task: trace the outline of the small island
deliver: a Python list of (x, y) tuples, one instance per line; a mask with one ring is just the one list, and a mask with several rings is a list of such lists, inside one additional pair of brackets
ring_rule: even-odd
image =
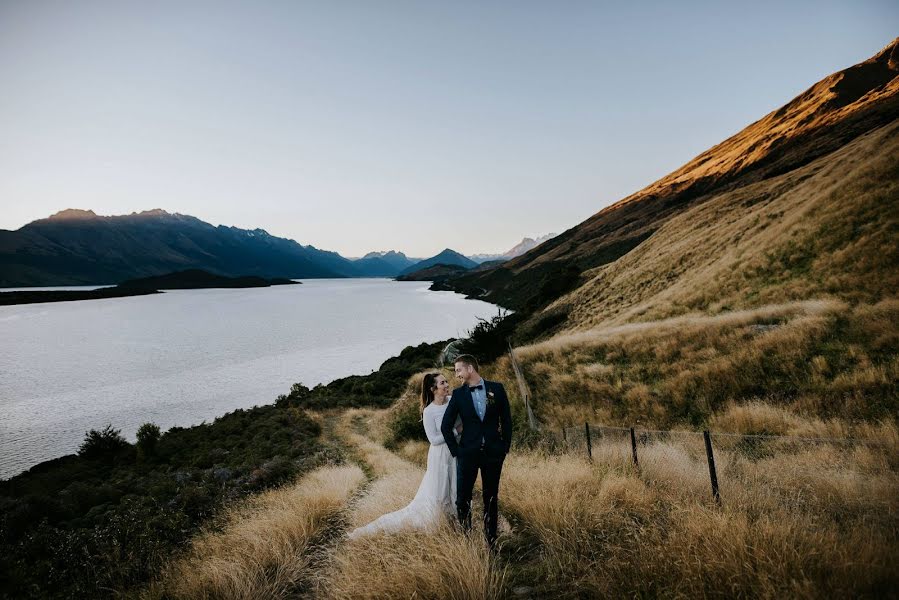
[(278, 285), (289, 285), (302, 283), (285, 278), (266, 278), (255, 276), (248, 276), (230, 277), (219, 275), (200, 269), (190, 269), (162, 275), (128, 280), (121, 283), (116, 287), (127, 290), (203, 289), (214, 288), (244, 288), (267, 287)]
[(162, 293), (161, 290), (184, 289), (243, 288), (269, 287), (276, 285), (289, 285), (302, 283), (285, 278), (266, 278), (254, 276), (227, 277), (199, 269), (189, 269), (168, 274), (127, 280), (113, 287), (104, 287), (91, 290), (47, 290), (0, 292), (0, 305), (12, 305), (36, 303), (115, 298)]

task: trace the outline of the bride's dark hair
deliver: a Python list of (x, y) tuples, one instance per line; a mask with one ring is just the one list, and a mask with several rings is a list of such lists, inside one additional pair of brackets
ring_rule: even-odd
[(421, 395), (421, 399), (420, 412), (423, 414), (424, 409), (434, 400), (434, 389), (436, 386), (436, 381), (440, 374), (438, 373), (427, 373), (422, 380)]

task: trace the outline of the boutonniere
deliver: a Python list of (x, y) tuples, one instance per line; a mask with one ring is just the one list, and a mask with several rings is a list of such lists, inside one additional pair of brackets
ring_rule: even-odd
[(493, 392), (488, 390), (487, 395), (487, 405), (490, 406), (494, 406), (496, 402), (495, 396)]

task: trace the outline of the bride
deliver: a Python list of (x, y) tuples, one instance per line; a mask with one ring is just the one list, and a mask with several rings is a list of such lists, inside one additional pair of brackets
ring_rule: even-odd
[[(354, 530), (348, 535), (350, 539), (377, 532), (392, 532), (407, 528), (428, 528), (437, 524), (442, 518), (453, 517), (456, 513), (455, 501), (456, 495), (456, 461), (451, 454), (441, 432), (441, 422), (447, 407), (449, 392), (449, 385), (445, 377), (437, 372), (425, 375), (422, 383), (421, 402), (422, 422), (430, 444), (427, 461), (427, 469), (414, 499), (405, 507), (397, 511), (383, 515), (369, 524)], [(461, 424), (457, 422), (456, 435), (458, 436)]]

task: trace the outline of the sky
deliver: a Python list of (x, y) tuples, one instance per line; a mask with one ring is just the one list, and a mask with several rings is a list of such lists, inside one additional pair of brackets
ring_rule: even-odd
[(449, 247), (467, 254), (505, 251), (524, 238), (567, 230), (608, 205), (644, 187), (783, 104), (825, 76), (870, 57), (899, 34), (899, 3), (878, 0), (765, 2), (733, 2), (321, 1), (177, 2), (0, 0), (0, 229), (13, 229), (66, 208), (91, 209), (104, 216), (160, 208), (220, 224), (257, 229), (350, 256), (391, 248), (422, 258)]

